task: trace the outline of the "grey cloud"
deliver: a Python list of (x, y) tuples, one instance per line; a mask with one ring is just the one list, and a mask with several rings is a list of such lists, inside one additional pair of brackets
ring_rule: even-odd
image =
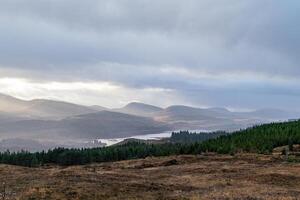
[[(259, 72), (267, 70), (278, 65), (284, 65), (288, 68), (295, 68), (296, 63), (290, 56), (299, 52), (298, 46), (293, 37), (299, 33), (299, 28), (292, 30), (295, 25), (295, 8), (299, 5), (290, 1), (276, 5), (271, 1), (239, 1), (235, 0), (227, 1), (166, 1), (162, 2), (144, 1), (51, 1), (19, 1), (15, 0), (2, 2), (1, 10), (2, 16), (6, 16), (7, 26), (2, 26), (3, 40), (8, 38), (7, 42), (20, 51), (27, 52), (22, 47), (27, 47), (45, 63), (54, 62), (53, 64), (62, 65), (66, 62), (74, 63), (79, 62), (91, 62), (108, 61), (131, 64), (149, 63), (154, 64), (179, 64), (196, 68), (208, 68), (212, 70), (234, 70), (259, 65), (254, 70)], [(271, 59), (279, 56), (280, 62)], [(12, 19), (20, 22), (11, 24)], [(8, 39), (12, 34), (14, 42)], [(23, 56), (28, 58), (28, 53)], [(22, 35), (23, 31), (28, 35)], [(272, 57), (266, 60), (265, 57)], [(285, 65), (289, 62), (289, 67)]]
[[(226, 1), (208, 0), (203, 1), (191, 0), (186, 1), (174, 0), (159, 1), (139, 0), (88, 0), (84, 1), (72, 0), (37, 1), (33, 0), (3, 0), (0, 7), (0, 65), (2, 70), (0, 76), (5, 77), (12, 74), (33, 79), (69, 81), (79, 80), (86, 81), (108, 81), (134, 88), (161, 87), (175, 90), (195, 104), (203, 102), (207, 104), (214, 101), (216, 105), (226, 102), (246, 107), (261, 104), (266, 105), (266, 101), (273, 99), (273, 95), (283, 96), (273, 104), (284, 106), (285, 101), (298, 99), (300, 89), (293, 84), (282, 87), (277, 79), (296, 80), (300, 78), (299, 58), (300, 48), (300, 29), (298, 24), (300, 3), (290, 0), (280, 2), (253, 0), (230, 0)], [(201, 78), (183, 73), (163, 73), (162, 69), (169, 67), (176, 70), (185, 69), (188, 73), (196, 75), (207, 74), (208, 78)], [(232, 78), (227, 75), (240, 76), (255, 80), (248, 82), (235, 79), (234, 85), (223, 84)], [(258, 84), (257, 77), (263, 77), (267, 79)], [(254, 95), (258, 97), (251, 103), (248, 99)], [(216, 91), (220, 95), (215, 95), (210, 91)], [(238, 93), (240, 98), (233, 98)]]

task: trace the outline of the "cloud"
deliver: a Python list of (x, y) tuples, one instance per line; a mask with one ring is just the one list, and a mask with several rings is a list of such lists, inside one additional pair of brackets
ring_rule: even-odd
[[(110, 84), (120, 86), (125, 90), (144, 90), (144, 100), (153, 98), (146, 95), (147, 88), (157, 88), (174, 91), (173, 98), (158, 103), (164, 105), (184, 102), (188, 104), (214, 106), (243, 107), (251, 108), (268, 106), (292, 108), (299, 99), (300, 92), (298, 87), (300, 75), (299, 61), (300, 45), (300, 28), (298, 24), (300, 3), (290, 0), (275, 3), (270, 0), (263, 1), (255, 0), (230, 0), (226, 1), (206, 0), (202, 1), (192, 0), (185, 1), (175, 0), (158, 1), (140, 0), (89, 0), (83, 1), (73, 0), (35, 1), (5, 0), (0, 3), (0, 77), (24, 79), (47, 84), (51, 82), (84, 83), (106, 82)], [(130, 93), (131, 97), (124, 101), (135, 100), (137, 95)], [(98, 104), (105, 103), (101, 98)]]

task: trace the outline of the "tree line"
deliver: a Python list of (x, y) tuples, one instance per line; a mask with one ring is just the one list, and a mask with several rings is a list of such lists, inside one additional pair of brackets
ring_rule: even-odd
[(207, 140), (217, 138), (224, 135), (228, 135), (230, 133), (223, 131), (205, 132), (199, 132), (201, 133), (194, 132), (190, 132), (187, 130), (188, 131), (172, 132), (170, 139), (170, 142), (175, 143), (190, 143), (206, 141)]
[[(17, 152), (10, 152), (8, 151), (0, 153), (0, 163), (34, 167), (49, 164), (55, 164), (67, 166), (70, 165), (80, 165), (95, 162), (106, 162), (142, 158), (150, 156), (164, 156), (184, 154), (200, 154), (206, 152), (215, 152), (223, 154), (232, 154), (242, 152), (264, 153), (266, 154), (271, 153), (274, 148), (280, 146), (296, 144), (300, 144), (300, 121), (291, 122), (274, 123), (257, 126), (243, 130), (237, 131), (231, 134), (225, 134), (224, 132), (214, 133), (210, 136), (206, 135), (196, 137), (195, 133), (182, 132), (172, 134), (171, 140), (172, 142), (164, 144), (148, 144), (140, 142), (129, 142), (121, 145), (117, 145), (106, 147), (87, 149), (75, 149), (57, 148), (53, 150), (31, 153), (25, 151)], [(202, 139), (207, 138), (208, 140)]]

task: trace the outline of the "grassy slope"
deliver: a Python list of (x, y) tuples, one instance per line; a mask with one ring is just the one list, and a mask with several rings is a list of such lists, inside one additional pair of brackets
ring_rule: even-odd
[(300, 195), (300, 165), (296, 163), (285, 163), (268, 155), (243, 154), (234, 156), (225, 155), (177, 156), (144, 159), (78, 166), (63, 167), (51, 166), (36, 168), (30, 168), (15, 166), (0, 165), (0, 175), (1, 179), (6, 181), (6, 186), (9, 199), (17, 199), (24, 200), (33, 199), (62, 200), (73, 199), (84, 200), (105, 199), (109, 200), (126, 199), (148, 199), (152, 200), (159, 199), (171, 200), (180, 199), (202, 200), (219, 199), (249, 199), (283, 200), (298, 199)]

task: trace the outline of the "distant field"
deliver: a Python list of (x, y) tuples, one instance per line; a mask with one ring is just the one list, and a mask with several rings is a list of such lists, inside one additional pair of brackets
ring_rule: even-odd
[(227, 199), (244, 200), (259, 200), (263, 199), (272, 200), (286, 200), (299, 199), (300, 195), (300, 164), (296, 163), (285, 162), (280, 156), (270, 155), (246, 154), (240, 154), (234, 156), (209, 154), (211, 155), (191, 156), (176, 156), (153, 158), (97, 164), (93, 164), (82, 166), (62, 167), (52, 166), (36, 168), (28, 168), (16, 166), (0, 165), (0, 175), (1, 181), (5, 181), (6, 185), (7, 199), (14, 199), (27, 200), (31, 199), (64, 200), (79, 199), (83, 200), (108, 199), (114, 200), (119, 199), (165, 199), (169, 200), (176, 199), (199, 199), (203, 200), (214, 199), (223, 200)]

